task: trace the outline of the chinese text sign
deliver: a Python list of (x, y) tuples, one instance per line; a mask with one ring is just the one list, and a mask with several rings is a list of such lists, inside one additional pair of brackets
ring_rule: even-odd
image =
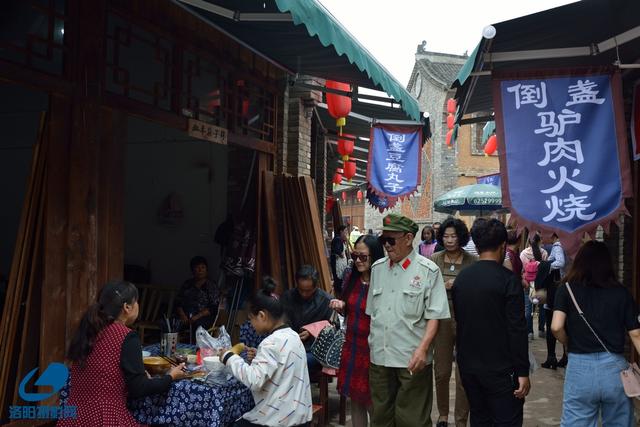
[(407, 196), (414, 192), (420, 183), (421, 143), (421, 131), (417, 126), (405, 127), (399, 127), (379, 125), (372, 128), (370, 141), (368, 171), (368, 179), (370, 187), (375, 193), (388, 198), (390, 202), (396, 199)]
[(570, 233), (590, 223), (606, 218), (621, 207), (623, 193), (621, 167), (619, 160), (611, 76), (607, 74), (498, 81), (500, 100), (510, 207), (528, 222)]

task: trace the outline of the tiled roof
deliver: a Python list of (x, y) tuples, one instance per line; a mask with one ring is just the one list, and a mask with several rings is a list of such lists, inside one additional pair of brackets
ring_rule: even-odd
[(419, 62), (423, 69), (427, 71), (427, 73), (437, 80), (444, 83), (448, 86), (452, 84), (463, 64), (448, 63), (444, 62), (433, 62), (428, 59), (421, 59)]
[(416, 60), (420, 70), (428, 76), (446, 86), (450, 86), (457, 76), (459, 71), (468, 58), (467, 55), (457, 55), (419, 50), (416, 55)]

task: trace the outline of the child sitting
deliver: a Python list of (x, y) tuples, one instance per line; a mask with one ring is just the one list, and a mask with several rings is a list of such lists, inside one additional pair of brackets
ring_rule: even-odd
[(260, 344), (254, 357), (250, 364), (245, 362), (239, 355), (244, 349), (244, 345), (238, 344), (221, 356), (221, 360), (231, 371), (234, 376), (252, 391), (256, 406), (235, 423), (233, 427), (270, 426), (308, 426), (312, 418), (312, 403), (305, 349), (298, 335), (285, 322), (284, 307), (275, 294), (276, 284), (272, 278), (266, 277), (263, 281), (263, 288), (255, 294), (251, 301), (249, 319), (258, 334), (269, 334)]

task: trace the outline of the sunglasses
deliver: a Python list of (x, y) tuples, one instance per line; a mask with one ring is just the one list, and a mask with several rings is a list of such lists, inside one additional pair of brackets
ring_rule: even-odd
[(351, 256), (354, 262), (357, 261), (365, 262), (369, 259), (369, 255), (364, 254), (360, 254), (352, 253)]
[(395, 246), (396, 242), (396, 238), (395, 237), (381, 236), (379, 238), (378, 236), (378, 240), (380, 244), (380, 245), (385, 246), (385, 244), (388, 244), (390, 246)]

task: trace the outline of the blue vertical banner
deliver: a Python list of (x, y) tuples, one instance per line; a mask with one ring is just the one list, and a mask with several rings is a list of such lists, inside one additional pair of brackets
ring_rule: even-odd
[(379, 124), (372, 127), (370, 139), (369, 156), (367, 172), (367, 179), (370, 192), (378, 196), (368, 200), (384, 200), (386, 206), (376, 206), (383, 209), (394, 205), (398, 200), (409, 196), (417, 190), (421, 176), (421, 161), (422, 131), (420, 126), (396, 126)]
[(547, 234), (557, 233), (570, 250), (578, 247), (585, 233), (592, 233), (598, 225), (606, 226), (625, 212), (624, 199), (631, 196), (629, 160), (621, 99), (620, 75), (607, 70), (602, 72), (532, 73), (517, 73), (497, 75), (493, 82), (493, 87), (502, 180), (503, 203), (517, 219), (518, 225)]

